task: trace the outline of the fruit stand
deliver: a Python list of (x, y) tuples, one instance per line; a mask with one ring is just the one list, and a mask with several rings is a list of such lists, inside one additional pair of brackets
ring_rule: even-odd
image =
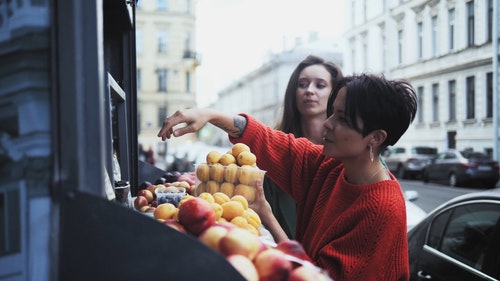
[[(52, 0), (48, 1), (0, 1), (0, 10), (5, 16), (0, 25), (0, 60), (2, 64), (0, 80), (0, 130), (1, 136), (0, 159), (0, 226), (3, 230), (0, 236), (0, 280), (234, 280), (245, 280), (243, 268), (251, 268), (247, 261), (264, 249), (259, 220), (244, 203), (234, 201), (219, 204), (220, 209), (206, 208), (206, 199), (224, 197), (215, 195), (221, 186), (221, 173), (232, 168), (222, 168), (214, 163), (204, 167), (205, 172), (215, 166), (216, 173), (210, 171), (199, 179), (207, 192), (190, 193), (191, 200), (173, 208), (159, 201), (151, 213), (152, 195), (171, 191), (165, 181), (156, 194), (157, 183), (151, 197), (146, 191), (150, 185), (140, 184), (162, 178), (167, 173), (139, 160), (137, 133), (137, 93), (135, 55), (135, 1), (107, 0)], [(247, 201), (252, 201), (251, 175), (262, 175), (259, 171), (224, 184)], [(214, 248), (212, 237), (225, 232), (229, 235), (219, 251)], [(279, 263), (289, 272), (301, 262), (291, 260)], [(173, 186), (192, 190), (193, 178), (185, 178), (189, 186)], [(199, 223), (195, 214), (205, 214), (210, 218)], [(215, 225), (215, 221), (223, 217), (228, 220), (232, 221)], [(145, 199), (135, 204), (135, 199), (143, 195)], [(241, 255), (232, 258), (235, 248)], [(248, 260), (241, 258), (244, 249)], [(180, 174), (176, 182), (183, 181)], [(229, 210), (223, 216), (221, 210)]]

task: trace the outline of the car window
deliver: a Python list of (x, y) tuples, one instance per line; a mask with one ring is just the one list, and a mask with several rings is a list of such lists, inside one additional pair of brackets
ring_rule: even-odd
[(436, 148), (426, 147), (416, 147), (412, 149), (412, 153), (416, 154), (429, 155), (435, 155), (437, 153), (437, 149)]
[(394, 152), (397, 153), (405, 153), (405, 148), (403, 148), (397, 147), (399, 148), (395, 148)]
[(498, 257), (500, 250), (500, 204), (488, 203), (477, 203), (458, 206), (443, 213), (436, 217), (432, 223), (428, 237), (427, 244), (445, 254), (461, 262), (485, 273), (492, 274), (498, 266)]
[(448, 152), (445, 154), (445, 159), (452, 159), (456, 158), (456, 155), (454, 153)]

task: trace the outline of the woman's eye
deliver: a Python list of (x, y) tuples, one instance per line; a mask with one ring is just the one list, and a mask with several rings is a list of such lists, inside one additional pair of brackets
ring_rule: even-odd
[(301, 88), (307, 88), (308, 87), (308, 83), (306, 82), (299, 82), (298, 87)]

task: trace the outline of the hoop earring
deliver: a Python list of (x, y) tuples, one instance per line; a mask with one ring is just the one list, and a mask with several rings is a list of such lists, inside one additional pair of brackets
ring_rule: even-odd
[(370, 146), (370, 159), (373, 164), (374, 161), (374, 156), (372, 147), (370, 144), (369, 148)]

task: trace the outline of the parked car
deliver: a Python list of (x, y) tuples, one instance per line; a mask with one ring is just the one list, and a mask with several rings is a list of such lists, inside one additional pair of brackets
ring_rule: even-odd
[(424, 167), (429, 163), (430, 159), (436, 156), (437, 152), (437, 148), (424, 146), (417, 146), (407, 147), (397, 146), (395, 147), (389, 147), (382, 153), (382, 157), (390, 171), (397, 177), (401, 179), (420, 177)]
[(408, 236), (410, 271), (410, 281), (417, 281), (429, 280), (438, 281), (452, 281), (500, 280), (500, 187), (489, 190), (461, 195), (441, 205), (427, 215), (427, 217), (409, 231)]
[(414, 203), (413, 202), (417, 200), (419, 195), (417, 191), (412, 190), (404, 191), (406, 205), (407, 221), (407, 230), (411, 229), (426, 217), (427, 213), (421, 208)]
[(495, 187), (499, 179), (499, 167), (498, 162), (491, 160), (491, 158), (482, 152), (476, 152), (468, 150), (464, 151), (459, 151), (454, 149), (450, 149), (440, 153), (425, 167), (423, 174), (423, 182), (431, 182), (429, 181), (445, 183), (451, 186), (462, 186), (470, 184), (475, 184), (481, 187), (491, 188)]

